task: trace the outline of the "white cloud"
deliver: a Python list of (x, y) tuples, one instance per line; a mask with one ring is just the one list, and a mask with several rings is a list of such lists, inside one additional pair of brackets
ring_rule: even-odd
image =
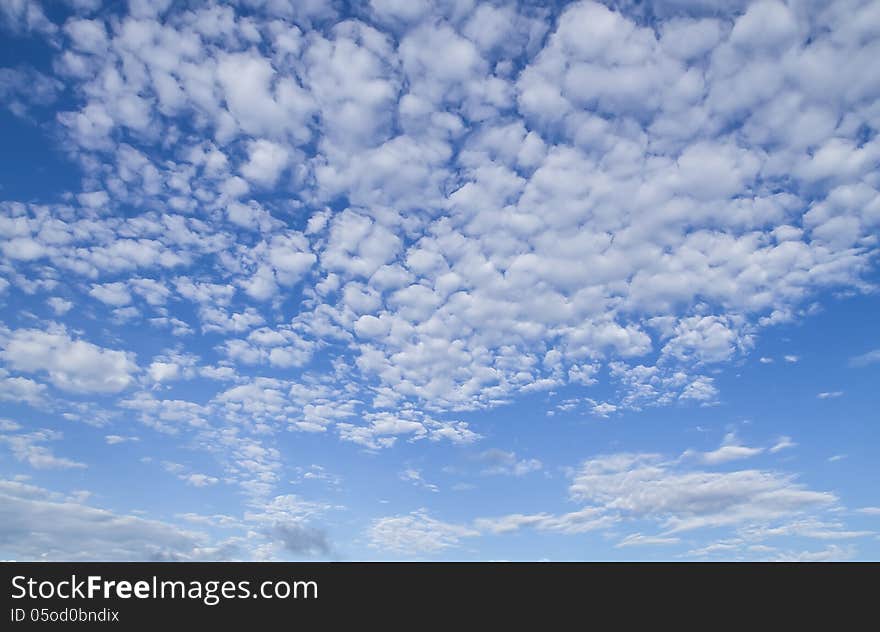
[(607, 402), (596, 402), (590, 404), (592, 414), (602, 417), (607, 417), (618, 410), (618, 406)]
[(129, 398), (119, 402), (119, 407), (140, 412), (140, 419), (144, 424), (162, 432), (173, 434), (178, 433), (182, 427), (190, 426), (196, 428), (206, 427), (207, 423), (205, 419), (210, 411), (210, 408), (186, 400), (170, 399), (157, 399), (148, 393), (140, 392)]
[(9, 377), (5, 370), (0, 369), (0, 400), (13, 402), (24, 403), (34, 407), (39, 407), (44, 406), (47, 402), (47, 386), (30, 379), (21, 377)]
[(437, 485), (428, 482), (424, 479), (420, 470), (412, 468), (408, 468), (399, 473), (399, 478), (405, 482), (409, 482), (418, 487), (420, 487), (432, 492), (439, 492), (439, 488)]
[(601, 508), (587, 507), (580, 510), (559, 515), (545, 514), (512, 514), (496, 518), (479, 518), (473, 523), (477, 528), (493, 534), (501, 534), (515, 531), (525, 527), (530, 527), (542, 531), (555, 531), (567, 534), (577, 534), (610, 527), (619, 520), (614, 516), (605, 514)]
[[(376, 520), (368, 531), (374, 547), (408, 553), (431, 552), (458, 545), (462, 538), (486, 534), (501, 535), (526, 528), (570, 534), (598, 531), (612, 533), (624, 523), (653, 523), (662, 530), (656, 534), (634, 533), (620, 540), (617, 547), (679, 544), (684, 534), (702, 530), (710, 534), (726, 528), (734, 537), (719, 540), (693, 555), (704, 556), (716, 551), (746, 551), (765, 560), (774, 549), (759, 550), (767, 540), (784, 535), (837, 540), (864, 537), (872, 532), (848, 530), (840, 521), (821, 519), (821, 515), (838, 516), (840, 508), (834, 493), (813, 491), (796, 482), (793, 476), (769, 471), (750, 469), (718, 472), (695, 469), (684, 460), (667, 461), (657, 454), (616, 453), (585, 460), (571, 475), (569, 490), (570, 500), (585, 504), (581, 509), (565, 513), (517, 513), (494, 517), (477, 517), (471, 525), (444, 523), (431, 517), (423, 509), (412, 514)], [(716, 465), (728, 461), (728, 454), (696, 453), (698, 459), (705, 456)], [(728, 446), (736, 444), (728, 436)]]
[(101, 208), (106, 206), (110, 198), (106, 191), (92, 191), (86, 192), (77, 195), (77, 199), (82, 206), (90, 208)]
[[(42, 444), (47, 441), (60, 440), (63, 435), (56, 431), (42, 429), (27, 433), (5, 434), (0, 436), (0, 443), (5, 443), (17, 460), (26, 463), (31, 467), (37, 469), (56, 469), (85, 468), (85, 464), (66, 458), (56, 456), (51, 449)], [(18, 430), (17, 424), (13, 424), (7, 430)]]
[(781, 2), (763, 0), (752, 5), (748, 9), (736, 22), (730, 37), (732, 43), (745, 48), (752, 47), (763, 47), (776, 48), (783, 45), (792, 43), (799, 29), (795, 17), (787, 6)]
[(267, 140), (262, 139), (249, 143), (248, 150), (249, 155), (248, 162), (243, 165), (241, 169), (242, 174), (249, 180), (265, 187), (269, 187), (275, 185), (289, 161), (289, 152), (282, 146)]
[(370, 6), (377, 15), (383, 17), (390, 17), (407, 21), (414, 21), (420, 18), (426, 14), (430, 7), (429, 3), (425, 0), (370, 0)]
[(101, 285), (94, 285), (90, 291), (91, 295), (106, 304), (117, 307), (128, 305), (131, 301), (131, 296), (125, 283), (119, 282), (114, 282)]
[(186, 483), (195, 487), (204, 487), (216, 484), (219, 480), (218, 478), (199, 473), (192, 473), (186, 475), (184, 479)]
[(844, 393), (841, 391), (830, 391), (828, 392), (821, 392), (817, 394), (817, 398), (822, 399), (832, 399), (841, 397)]
[(431, 517), (424, 509), (407, 514), (381, 518), (373, 521), (367, 531), (371, 546), (380, 550), (400, 554), (414, 555), (433, 554), (448, 548), (459, 546), (462, 539), (479, 535), (478, 531), (465, 526), (442, 522)]
[(104, 348), (82, 340), (71, 338), (64, 327), (54, 326), (45, 331), (36, 329), (20, 329), (10, 332), (2, 342), (3, 349), (0, 356), (13, 370), (35, 373), (46, 373), (52, 384), (64, 390), (75, 392), (114, 393), (125, 389), (133, 380), (138, 368), (131, 353)]
[(608, 511), (635, 518), (654, 520), (670, 534), (704, 528), (766, 522), (808, 510), (832, 506), (837, 500), (832, 493), (811, 491), (796, 483), (791, 477), (761, 470), (743, 470), (727, 472), (676, 469), (656, 455), (622, 453), (595, 458), (584, 462), (573, 478), (570, 490), (572, 498), (603, 507)]
[(310, 136), (306, 124), (314, 108), (311, 96), (298, 85), (294, 77), (277, 77), (277, 72), (270, 61), (252, 51), (222, 55), (217, 65), (217, 78), (223, 90), (229, 113), (237, 125), (248, 134), (282, 137), (288, 133), (301, 142)]
[(51, 297), (46, 301), (52, 309), (56, 316), (62, 316), (68, 312), (73, 306), (73, 302), (59, 297)]
[(683, 458), (691, 458), (701, 463), (709, 465), (716, 465), (736, 460), (749, 458), (761, 454), (764, 450), (763, 448), (751, 447), (740, 444), (737, 436), (733, 433), (728, 433), (724, 438), (720, 447), (714, 451), (706, 452), (700, 452), (692, 450), (688, 450), (683, 454)]
[(124, 443), (129, 442), (136, 442), (140, 441), (139, 437), (133, 436), (109, 435), (105, 435), (105, 442), (109, 445), (115, 445)]
[(337, 423), (337, 429), (341, 439), (359, 444), (371, 450), (377, 450), (391, 447), (402, 437), (411, 442), (427, 439), (431, 441), (448, 441), (454, 444), (471, 444), (482, 437), (471, 430), (465, 421), (443, 421), (434, 419), (426, 415), (408, 411), (402, 411), (397, 415), (387, 412), (373, 413), (365, 415), (368, 425), (357, 425), (349, 423)]
[[(170, 304), (162, 271), (181, 267), (174, 284), (180, 294), (199, 303), (205, 333), (241, 332), (268, 320), (261, 303), (303, 296), (300, 318), (342, 337), (356, 336), (357, 371), (402, 401), (444, 410), (495, 406), (521, 393), (598, 379), (593, 367), (621, 361), (658, 370), (655, 376), (631, 382), (602, 404), (620, 409), (660, 404), (714, 404), (719, 388), (701, 367), (749, 353), (762, 327), (790, 314), (821, 287), (862, 287), (880, 196), (866, 176), (877, 143), (859, 138), (859, 129), (872, 128), (870, 75), (871, 43), (861, 33), (859, 11), (833, 8), (810, 20), (803, 9), (766, 1), (718, 18), (674, 18), (660, 10), (655, 30), (621, 10), (590, 2), (570, 3), (552, 24), (520, 6), (481, 6), (456, 9), (382, 1), (370, 5), (379, 27), (352, 18), (318, 33), (307, 20), (285, 31), (259, 8), (246, 18), (235, 11), (170, 12), (167, 20), (121, 18), (117, 29), (98, 18), (67, 21), (58, 67), (82, 96), (59, 118), (86, 161), (104, 161), (105, 178), (87, 189), (76, 210), (17, 207), (2, 232), (2, 252), (14, 267), (38, 261), (91, 280), (93, 296), (120, 308), (139, 295), (154, 309)], [(306, 233), (285, 232), (285, 217), (308, 208)], [(185, 336), (187, 319), (161, 313), (151, 320)], [(195, 280), (187, 268), (202, 260), (223, 274)], [(122, 203), (135, 217), (101, 216), (98, 207)], [(191, 116), (200, 132), (198, 139), (180, 131), (176, 116)], [(259, 362), (293, 367), (295, 360), (277, 351)], [(259, 241), (239, 245), (235, 227), (248, 227)], [(272, 202), (256, 199), (248, 181), (271, 192)], [(114, 146), (116, 128), (137, 132)], [(118, 72), (123, 62), (144, 72)], [(559, 356), (552, 366), (542, 361), (551, 351)], [(229, 307), (238, 287), (243, 303)], [(347, 200), (341, 211), (324, 207)]]
[(98, 20), (76, 19), (71, 19), (64, 26), (64, 32), (71, 40), (74, 48), (88, 53), (97, 54), (102, 52), (106, 49), (108, 42), (107, 34), (103, 22)]
[(637, 533), (627, 536), (614, 546), (620, 548), (634, 546), (643, 546), (666, 545), (677, 544), (681, 539), (674, 537), (648, 536)]
[(174, 363), (156, 361), (151, 363), (147, 369), (147, 372), (150, 378), (155, 382), (171, 381), (172, 380), (177, 379), (180, 373), (180, 366)]
[(149, 278), (133, 278), (130, 281), (132, 291), (142, 297), (150, 306), (157, 306), (165, 304), (171, 292), (162, 282)]
[(769, 453), (774, 453), (797, 446), (797, 443), (794, 442), (791, 437), (785, 436), (781, 436), (773, 446), (768, 449)]

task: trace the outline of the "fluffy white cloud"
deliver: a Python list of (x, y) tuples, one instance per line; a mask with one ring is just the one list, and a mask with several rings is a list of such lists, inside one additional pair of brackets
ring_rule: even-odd
[(184, 479), (188, 484), (197, 487), (203, 487), (216, 484), (219, 480), (218, 478), (199, 473), (192, 473), (185, 476)]
[(59, 297), (50, 297), (47, 302), (57, 316), (62, 316), (72, 309), (73, 305), (72, 301), (66, 300)]
[[(373, 2), (374, 25), (354, 17), (319, 33), (305, 23), (285, 31), (258, 11), (249, 18), (203, 6), (157, 19), (123, 15), (115, 28), (97, 18), (70, 20), (62, 31), (71, 44), (58, 68), (89, 97), (60, 119), (83, 150), (107, 149), (108, 176), (87, 191), (109, 196), (98, 206), (80, 199), (81, 210), (14, 207), (0, 228), (3, 254), (16, 266), (43, 260), (91, 279), (149, 269), (156, 275), (93, 283), (91, 295), (118, 308), (140, 295), (155, 309), (170, 299), (162, 272), (209, 256), (223, 272), (224, 280), (176, 275), (177, 292), (199, 303), (205, 333), (241, 332), (268, 320), (258, 304), (303, 295), (299, 319), (318, 331), (352, 340), (361, 377), (379, 382), (380, 399), (447, 409), (491, 407), (521, 394), (574, 381), (589, 384), (606, 364), (637, 359), (631, 367), (657, 368), (655, 377), (633, 383), (631, 369), (611, 371), (620, 382), (620, 396), (603, 404), (620, 408), (677, 402), (714, 403), (718, 389), (699, 367), (748, 353), (759, 331), (824, 286), (862, 285), (880, 212), (880, 196), (867, 168), (878, 149), (860, 130), (876, 128), (870, 106), (877, 87), (856, 69), (867, 63), (876, 44), (859, 26), (864, 5), (856, 0), (809, 14), (805, 8), (770, 1), (726, 9), (723, 19), (659, 16), (656, 30), (620, 11), (591, 1), (570, 3), (552, 26), (522, 6), (478, 6), (452, 15), (423, 3)], [(311, 216), (305, 233), (284, 230), (284, 219), (303, 208)], [(145, 212), (133, 218), (101, 216), (100, 207), (122, 203)], [(188, 136), (173, 125), (184, 114), (214, 135)], [(279, 351), (258, 360), (271, 366), (295, 366), (301, 361)], [(288, 199), (280, 204), (255, 198), (247, 181)], [(111, 140), (117, 128), (139, 132), (123, 144)], [(259, 233), (238, 245), (240, 227)], [(238, 286), (245, 302), (227, 309)], [(121, 62), (139, 72), (118, 73)]]
[(10, 377), (7, 371), (0, 369), (0, 400), (15, 402), (22, 402), (32, 406), (43, 406), (46, 402), (47, 388), (45, 385), (30, 379), (21, 377)]
[(131, 301), (131, 296), (125, 283), (119, 282), (109, 283), (101, 285), (94, 285), (90, 292), (91, 295), (106, 304), (117, 307), (128, 305)]
[(75, 392), (110, 393), (119, 392), (131, 384), (138, 369), (132, 353), (104, 348), (83, 340), (71, 338), (65, 327), (54, 326), (47, 330), (29, 329), (13, 330), (3, 336), (0, 358), (13, 370), (34, 373), (45, 373), (52, 384), (64, 390)]
[(267, 187), (274, 185), (287, 165), (289, 158), (289, 153), (283, 146), (264, 139), (250, 142), (248, 149), (249, 154), (248, 161), (242, 166), (241, 171), (246, 178), (251, 181)]

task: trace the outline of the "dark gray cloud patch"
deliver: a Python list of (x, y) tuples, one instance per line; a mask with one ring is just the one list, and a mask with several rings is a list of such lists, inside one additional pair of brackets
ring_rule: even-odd
[(271, 536), (279, 541), (286, 551), (294, 555), (313, 556), (327, 555), (331, 553), (332, 547), (327, 537), (326, 532), (318, 528), (294, 523), (279, 523), (274, 526), (271, 532)]

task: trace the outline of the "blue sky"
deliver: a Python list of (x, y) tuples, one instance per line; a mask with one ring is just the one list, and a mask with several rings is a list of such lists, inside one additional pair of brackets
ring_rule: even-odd
[(0, 10), (0, 559), (55, 559), (817, 560), (878, 558), (877, 381), (880, 362), (878, 271), (880, 124), (880, 9), (872, 2), (481, 3), (380, 0), (352, 3), (246, 0), (227, 4), (14, 0)]

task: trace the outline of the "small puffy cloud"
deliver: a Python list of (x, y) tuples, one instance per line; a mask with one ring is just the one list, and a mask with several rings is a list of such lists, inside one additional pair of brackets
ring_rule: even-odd
[(114, 282), (93, 286), (89, 293), (93, 297), (104, 303), (115, 307), (119, 307), (127, 305), (131, 302), (131, 295), (126, 284), (122, 282)]
[(73, 305), (73, 302), (59, 297), (50, 297), (47, 301), (47, 303), (54, 312), (56, 316), (62, 316), (72, 309)]
[(92, 191), (82, 193), (77, 196), (77, 199), (81, 205), (91, 208), (100, 208), (106, 206), (110, 198), (106, 191)]
[(193, 355), (174, 352), (167, 352), (157, 357), (146, 369), (147, 374), (152, 381), (158, 383), (174, 381), (180, 379), (188, 379), (196, 376), (198, 372), (196, 365), (198, 361), (197, 357)]
[(184, 479), (187, 484), (196, 487), (204, 487), (213, 485), (219, 482), (218, 478), (199, 473), (191, 473), (184, 476)]
[(132, 291), (142, 297), (150, 306), (157, 306), (165, 304), (171, 292), (164, 284), (154, 279), (148, 278), (134, 278), (129, 281)]
[(706, 403), (714, 401), (718, 394), (718, 390), (714, 385), (714, 380), (706, 376), (700, 376), (686, 386), (679, 397), (684, 400), (693, 400)]
[(103, 22), (99, 20), (77, 19), (71, 19), (64, 25), (63, 30), (66, 36), (69, 37), (74, 48), (87, 53), (98, 54), (105, 50), (108, 44), (108, 36)]
[(265, 187), (269, 187), (275, 185), (289, 161), (289, 152), (283, 146), (264, 139), (249, 142), (248, 149), (248, 160), (241, 168), (242, 174), (250, 181)]
[(40, 407), (47, 403), (47, 387), (43, 384), (27, 378), (16, 376), (10, 377), (5, 370), (0, 369), (0, 401), (5, 401), (21, 403), (25, 403), (34, 407)]
[(589, 400), (590, 408), (590, 412), (596, 416), (606, 418), (610, 415), (618, 410), (618, 406), (608, 402), (594, 402), (593, 400)]

